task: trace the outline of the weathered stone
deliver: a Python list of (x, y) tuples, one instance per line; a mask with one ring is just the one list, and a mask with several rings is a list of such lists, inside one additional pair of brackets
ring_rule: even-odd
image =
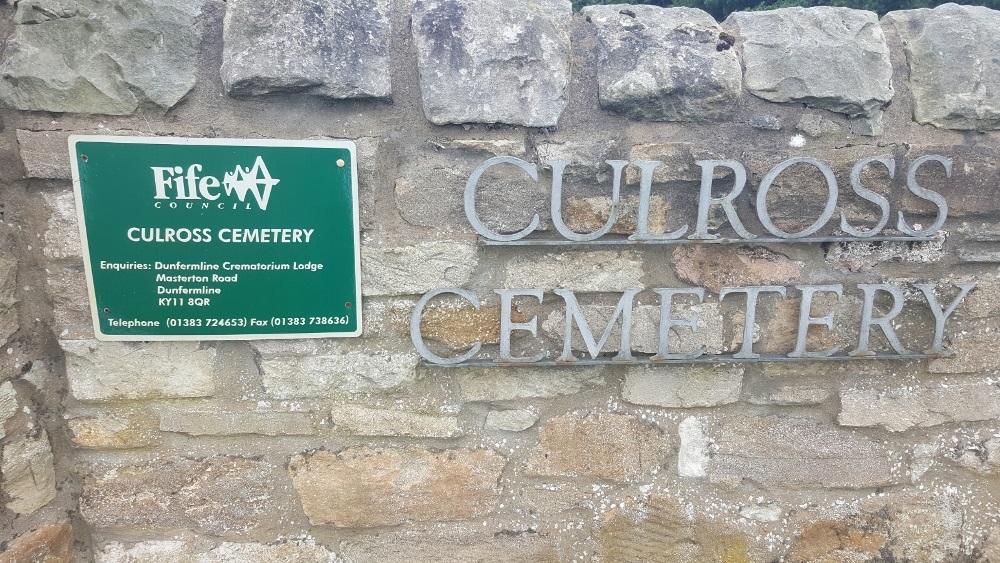
[(676, 366), (648, 366), (628, 368), (622, 390), (622, 399), (633, 404), (679, 408), (708, 407), (734, 403), (739, 400), (744, 370), (743, 366), (738, 365)]
[(875, 13), (836, 7), (821, 6), (809, 8), (786, 8), (766, 11), (734, 12), (723, 24), (724, 29), (736, 31), (740, 35), (746, 88), (756, 96), (775, 102), (796, 102), (856, 117), (873, 117), (891, 100), (894, 92), (890, 80), (892, 72), (886, 40)]
[(827, 135), (839, 134), (843, 132), (843, 128), (835, 122), (820, 115), (816, 114), (807, 114), (802, 116), (796, 124), (796, 128), (810, 137), (815, 138)]
[(387, 98), (391, 97), (390, 70), (391, 19), (389, 0), (319, 0), (308, 2), (279, 2), (255, 0), (232, 0), (226, 4), (223, 37), (224, 44), (221, 77), (226, 91), (232, 95), (255, 95), (271, 93), (304, 92), (328, 98)]
[(94, 340), (60, 340), (60, 345), (65, 353), (67, 376), (73, 397), (82, 401), (96, 401), (130, 399), (200, 397), (211, 395), (215, 388), (212, 373), (216, 352), (215, 348), (201, 348), (198, 342), (101, 342)]
[[(995, 196), (995, 185), (992, 180), (1000, 174), (1000, 167), (989, 148), (975, 145), (913, 145), (907, 153), (906, 159), (909, 164), (919, 157), (938, 154), (953, 160), (952, 177), (947, 177), (943, 166), (937, 162), (930, 162), (920, 167), (915, 177), (921, 186), (941, 194), (948, 204), (948, 221), (945, 225), (945, 229), (954, 228), (951, 218), (977, 216), (991, 216), (1000, 210), (1000, 202)], [(921, 223), (928, 225), (933, 219), (923, 221), (913, 215), (936, 215), (937, 211), (934, 205), (905, 192), (899, 207), (903, 210), (908, 224)], [(987, 233), (974, 232), (970, 238)], [(903, 172), (900, 162), (897, 175)], [(970, 245), (965, 248), (971, 250)]]
[(661, 429), (634, 416), (606, 413), (581, 417), (570, 415), (554, 418), (545, 423), (539, 433), (539, 444), (529, 459), (525, 471), (528, 475), (570, 477), (587, 476), (616, 481), (631, 481), (662, 467), (668, 452), (669, 440)]
[(495, 156), (512, 156), (522, 158), (526, 155), (525, 140), (497, 139), (464, 139), (440, 138), (430, 141), (438, 149), (456, 150), (483, 153)]
[(213, 435), (233, 436), (237, 435), (254, 434), (272, 436), (299, 435), (310, 435), (315, 434), (311, 412), (296, 412), (257, 410), (245, 412), (194, 411), (186, 410), (165, 410), (160, 412), (160, 420), (159, 427), (160, 431), (182, 433), (194, 436)]
[(494, 510), (499, 500), (498, 480), (506, 459), (490, 450), (456, 450), (435, 451), (413, 448), (404, 450), (358, 447), (348, 449), (336, 454), (322, 450), (310, 454), (293, 456), (288, 466), (293, 484), (302, 502), (304, 511), (313, 525), (332, 525), (338, 527), (362, 527), (391, 526), (410, 521), (440, 521), (463, 520), (485, 516)]
[(554, 127), (566, 104), (564, 93), (570, 74), (570, 29), (572, 21), (571, 6), (569, 0), (481, 0), (418, 0), (413, 3), (412, 31), (417, 50), (424, 114), (433, 123), (503, 123), (536, 127)]
[(565, 560), (555, 545), (556, 540), (532, 533), (523, 534), (485, 533), (456, 533), (451, 530), (439, 531), (433, 530), (395, 531), (360, 537), (341, 543), (338, 552), (344, 560), (353, 563), (409, 563), (417, 561), (429, 563), (452, 563), (502, 561), (509, 563), (557, 563)]
[[(629, 154), (629, 160), (633, 162), (644, 160), (658, 161), (662, 163), (654, 169), (652, 176), (654, 186), (660, 184), (673, 181), (700, 182), (701, 178), (701, 168), (694, 163), (698, 160), (717, 160), (726, 158), (724, 154), (711, 151), (701, 146), (692, 143), (678, 142), (671, 143), (657, 143), (632, 145)], [(630, 185), (636, 185), (640, 183), (641, 171), (635, 166), (628, 166), (625, 172), (625, 182)], [(720, 179), (732, 176), (732, 172), (728, 168), (720, 167), (713, 171), (713, 179)]]
[(82, 259), (82, 249), (80, 245), (80, 233), (78, 225), (76, 204), (73, 191), (64, 191), (56, 192), (44, 191), (41, 195), (51, 210), (51, 215), (43, 237), (44, 244), (43, 253), (49, 259)]
[(853, 517), (838, 521), (820, 521), (806, 526), (798, 535), (786, 554), (786, 560), (792, 563), (808, 563), (820, 561), (861, 561), (878, 560), (889, 542), (888, 531), (884, 521), (880, 521), (876, 518), (867, 518)]
[(0, 263), (0, 345), (6, 344), (12, 335), (18, 331), (20, 327), (17, 308), (17, 300), (15, 296), (17, 273), (17, 261), (11, 258), (1, 258)]
[(525, 256), (517, 256), (508, 262), (506, 279), (504, 287), (513, 289), (534, 288), (539, 287), (545, 289), (562, 288), (582, 292), (611, 292), (642, 287), (641, 280), (643, 273), (642, 264), (639, 256), (636, 252), (595, 251), (584, 254), (574, 253), (547, 254), (539, 257)]
[(997, 96), (1000, 91), (1000, 81), (997, 77), (1000, 65), (995, 56), (995, 35), (993, 30), (1000, 25), (1000, 12), (980, 6), (961, 6), (949, 3), (932, 9), (920, 9), (889, 12), (885, 17), (885, 21), (892, 24), (902, 40), (909, 68), (909, 81), (914, 100), (914, 119), (918, 122), (945, 128), (968, 130), (986, 130), (1000, 128), (1000, 106), (997, 102)]
[(739, 59), (712, 16), (701, 10), (683, 7), (671, 8), (637, 5), (624, 9), (619, 5), (606, 6), (588, 6), (582, 12), (596, 27), (600, 45), (598, 64), (599, 100), (601, 107), (637, 120), (670, 121), (691, 121), (724, 119), (734, 114), (741, 93), (742, 75)]
[[(808, 327), (806, 339), (806, 351), (811, 352), (826, 350), (838, 345), (842, 347), (846, 343), (839, 340), (856, 331), (861, 319), (847, 313), (853, 306), (860, 312), (862, 305), (858, 300), (850, 298), (838, 300), (834, 293), (816, 293), (813, 298), (811, 316), (834, 315), (834, 325), (832, 329), (816, 325)], [(781, 300), (774, 304), (767, 322), (763, 323), (762, 330), (765, 336), (763, 345), (758, 348), (761, 353), (781, 355), (790, 353), (796, 348), (798, 337), (798, 329), (802, 302), (800, 298), (790, 298)]]
[[(564, 203), (563, 220), (569, 229), (578, 233), (591, 233), (603, 228), (609, 219), (611, 210), (611, 197), (587, 197), (569, 196)], [(609, 234), (631, 234), (637, 231), (639, 198), (632, 196), (626, 196), (621, 199), (618, 218), (610, 230)], [(668, 204), (662, 196), (657, 195), (650, 198), (649, 207), (649, 219), (647, 225), (648, 232), (656, 234), (666, 232)]]
[(71, 179), (70, 158), (68, 152), (68, 142), (69, 132), (61, 131), (34, 131), (18, 129), (16, 134), (19, 152), (25, 171), (25, 176), (29, 178), (55, 179), (66, 180)]
[(799, 385), (790, 384), (751, 390), (746, 400), (752, 404), (765, 405), (782, 405), (786, 406), (801, 405), (812, 405), (821, 404), (834, 395), (833, 391), (819, 386)]
[(4, 426), (6, 422), (18, 412), (18, 404), (16, 392), (12, 385), (9, 381), (5, 381), (0, 386), (0, 440), (6, 436)]
[(498, 401), (537, 398), (549, 398), (575, 394), (605, 385), (605, 374), (603, 369), (592, 367), (549, 369), (525, 367), (515, 368), (464, 369), (456, 375), (463, 396), (469, 401)]
[(536, 161), (544, 167), (549, 168), (546, 162), (553, 160), (564, 160), (570, 163), (563, 171), (564, 189), (572, 189), (578, 180), (583, 183), (592, 183), (597, 182), (606, 186), (609, 193), (613, 177), (613, 169), (606, 161), (619, 156), (617, 148), (618, 144), (615, 140), (598, 139), (589, 140), (540, 141), (535, 146)]
[(961, 373), (990, 373), (1000, 368), (1000, 354), (991, 353), (1000, 346), (1000, 320), (995, 318), (967, 324), (964, 330), (950, 334), (951, 348), (954, 352), (954, 357), (933, 359), (927, 369), (932, 373), (956, 374)]
[[(486, 344), (495, 344), (499, 342), (500, 315), (500, 305), (481, 306), (478, 310), (470, 305), (449, 306), (429, 307), (425, 309), (420, 321), (420, 333), (426, 339), (434, 339), (443, 342), (453, 349), (467, 348), (478, 342)], [(512, 314), (513, 322), (524, 322), (523, 315)]]
[(324, 547), (311, 541), (286, 541), (274, 544), (223, 542), (211, 549), (200, 548), (195, 541), (162, 540), (138, 542), (129, 546), (118, 542), (110, 542), (100, 547), (95, 554), (95, 563), (145, 563), (154, 561), (158, 563), (228, 563), (238, 561), (270, 561), (286, 563), (329, 563), (335, 560), (336, 556)]
[(859, 242), (839, 243), (831, 246), (830, 250), (825, 254), (827, 262), (836, 265), (839, 269), (850, 272), (870, 270), (888, 262), (921, 263), (934, 263), (940, 261), (944, 256), (943, 247), (945, 238), (940, 231), (936, 236), (920, 242)]
[(680, 442), (677, 465), (679, 477), (705, 477), (708, 469), (710, 440), (704, 434), (702, 421), (695, 417), (687, 417), (678, 424), (678, 435)]
[(47, 433), (43, 430), (38, 437), (30, 437), (11, 442), (3, 447), (1, 474), (2, 474), (2, 489), (8, 499), (7, 508), (19, 514), (29, 514), (46, 505), (55, 498), (56, 492), (54, 466), (54, 459)]
[(0, 563), (70, 563), (74, 561), (73, 552), (73, 528), (69, 521), (63, 523), (42, 526), (21, 535), (7, 543), (0, 554)]
[(858, 489), (895, 484), (900, 481), (892, 469), (899, 462), (884, 444), (859, 437), (850, 432), (831, 427), (810, 419), (771, 415), (756, 417), (735, 417), (724, 420), (715, 428), (706, 428), (706, 434), (713, 439), (716, 446), (709, 465), (709, 479), (715, 483), (735, 486), (745, 479), (767, 488), (825, 487)]
[(662, 495), (655, 495), (648, 500), (628, 500), (602, 514), (597, 534), (600, 547), (597, 554), (601, 561), (643, 561), (701, 563), (767, 561), (771, 559), (766, 552), (753, 546), (748, 537), (733, 527), (691, 514), (682, 503)]
[(322, 397), (393, 390), (414, 380), (418, 357), (413, 351), (403, 352), (376, 347), (359, 350), (340, 344), (330, 344), (314, 355), (301, 355), (275, 356), (263, 359), (260, 363), (263, 385), (269, 396), (280, 399), (288, 399), (306, 397)]
[(406, 247), (384, 248), (362, 245), (362, 262), (363, 296), (422, 294), (436, 288), (450, 286), (462, 287), (468, 281), (477, 263), (476, 250), (474, 244), (452, 241), (429, 241)]
[(273, 503), (274, 467), (265, 462), (237, 457), (217, 456), (200, 461), (184, 458), (165, 457), (146, 464), (108, 468), (102, 473), (93, 473), (84, 480), (80, 508), (81, 514), (90, 525), (103, 528), (132, 528), (147, 532), (151, 529), (187, 529), (215, 535), (247, 532), (259, 527)]
[(102, 411), (95, 414), (73, 416), (67, 419), (73, 443), (82, 447), (98, 449), (122, 449), (146, 447), (158, 443), (155, 418), (148, 414), (140, 412), (116, 412)]
[(883, 389), (845, 389), (840, 392), (841, 406), (838, 422), (846, 426), (880, 426), (892, 432), (899, 432), (914, 427), (925, 427), (948, 423), (990, 420), (1000, 417), (1000, 389), (990, 382), (983, 381), (976, 383), (949, 383), (931, 387)]
[(783, 285), (798, 282), (804, 266), (802, 262), (794, 261), (785, 256), (761, 247), (728, 247), (720, 248), (707, 245), (679, 246), (672, 254), (675, 272), (681, 279), (706, 288), (711, 291), (717, 293), (724, 287), (736, 287), (773, 284)]
[(496, 410), (488, 412), (485, 422), (485, 427), (489, 429), (517, 432), (523, 431), (532, 427), (538, 420), (538, 415), (534, 410), (528, 409), (511, 409), (509, 410)]
[(444, 438), (461, 436), (463, 432), (459, 426), (457, 415), (431, 414), (392, 408), (374, 408), (356, 404), (345, 403), (334, 406), (330, 412), (330, 421), (338, 431), (363, 436), (408, 436)]
[(198, 21), (204, 0), (158, 1), (124, 0), (113, 4), (96, 0), (33, 0), (18, 4), (13, 35), (7, 42), (4, 61), (0, 66), (0, 101), (19, 110), (126, 115), (149, 103), (164, 108), (171, 108), (194, 87), (201, 31)]
[(781, 129), (781, 120), (778, 116), (757, 115), (752, 117), (748, 120), (748, 125), (756, 129), (777, 131)]
[(53, 303), (55, 330), (61, 339), (79, 339), (94, 338), (93, 327), (85, 271), (82, 263), (68, 262), (69, 263), (50, 264), (46, 269), (48, 291)]

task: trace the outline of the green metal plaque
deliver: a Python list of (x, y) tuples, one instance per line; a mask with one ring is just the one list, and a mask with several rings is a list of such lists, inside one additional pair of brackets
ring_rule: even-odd
[(358, 336), (361, 331), (361, 310), (356, 151), (352, 142), (71, 136), (69, 141), (74, 183), (95, 332), (101, 340), (202, 340)]

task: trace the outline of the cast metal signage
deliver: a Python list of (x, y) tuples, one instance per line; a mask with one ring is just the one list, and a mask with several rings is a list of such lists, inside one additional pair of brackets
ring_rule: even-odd
[(359, 336), (361, 331), (359, 235), (355, 146), (350, 142), (72, 136), (69, 141), (74, 185), (95, 334), (102, 340), (203, 340)]

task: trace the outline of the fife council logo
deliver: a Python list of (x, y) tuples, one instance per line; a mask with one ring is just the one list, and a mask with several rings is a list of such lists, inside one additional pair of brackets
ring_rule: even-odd
[[(228, 209), (253, 210), (255, 203), (257, 209), (266, 211), (272, 188), (281, 181), (272, 177), (262, 157), (258, 155), (252, 167), (237, 165), (232, 172), (224, 172), (221, 182), (218, 177), (210, 175), (200, 175), (204, 168), (202, 164), (190, 164), (186, 170), (181, 166), (151, 167), (155, 184), (154, 207), (174, 209)], [(248, 199), (248, 194), (252, 194), (252, 199)]]

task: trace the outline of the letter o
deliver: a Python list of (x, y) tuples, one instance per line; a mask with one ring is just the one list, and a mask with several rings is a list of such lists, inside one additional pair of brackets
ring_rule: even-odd
[[(762, 180), (757, 194), (756, 209), (759, 220), (766, 230), (777, 237), (785, 239), (803, 238), (813, 234), (825, 225), (833, 216), (836, 206), (838, 195), (838, 189), (835, 175), (828, 165), (816, 159), (808, 157), (796, 157), (784, 161), (773, 167)], [(824, 210), (816, 222), (801, 231), (793, 233), (788, 233), (778, 228), (771, 220), (767, 210), (766, 197), (769, 189), (780, 173), (793, 165), (799, 163), (811, 164), (821, 171), (826, 181), (828, 192), (827, 200)]]

